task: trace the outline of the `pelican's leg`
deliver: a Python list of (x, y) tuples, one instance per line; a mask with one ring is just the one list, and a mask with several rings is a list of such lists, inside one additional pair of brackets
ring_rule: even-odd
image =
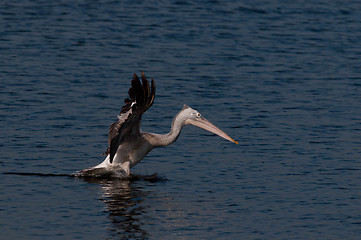
[(127, 176), (130, 176), (130, 165), (129, 161), (125, 161), (127, 162), (124, 162), (121, 166), (123, 170), (124, 170)]

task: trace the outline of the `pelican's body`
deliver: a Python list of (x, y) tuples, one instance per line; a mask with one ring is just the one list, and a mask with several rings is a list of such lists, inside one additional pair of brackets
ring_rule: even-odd
[(103, 162), (96, 166), (91, 169), (98, 169), (102, 168), (107, 169), (113, 171), (121, 171), (118, 173), (122, 174), (124, 173), (128, 175), (130, 174), (130, 169), (139, 163), (154, 147), (154, 146), (149, 143), (144, 137), (136, 144), (132, 144), (120, 146), (117, 151), (112, 162), (110, 160), (110, 154), (107, 155)]
[(153, 78), (150, 86), (142, 71), (142, 84), (135, 73), (132, 82), (132, 86), (129, 90), (129, 94), (130, 98), (125, 99), (126, 105), (122, 107), (121, 113), (118, 117), (118, 121), (112, 124), (109, 130), (109, 146), (107, 150), (105, 160), (97, 166), (80, 171), (79, 173), (84, 176), (100, 177), (105, 176), (120, 177), (124, 178), (130, 175), (130, 169), (139, 163), (153, 148), (158, 147), (166, 146), (177, 140), (183, 126), (191, 124), (202, 128), (212, 132), (232, 142), (237, 143), (225, 133), (208, 121), (197, 111), (185, 105), (179, 113), (174, 118), (172, 123), (170, 132), (167, 134), (159, 134), (140, 132), (140, 122), (141, 116), (147, 109), (151, 107), (154, 101), (155, 93), (155, 86)]

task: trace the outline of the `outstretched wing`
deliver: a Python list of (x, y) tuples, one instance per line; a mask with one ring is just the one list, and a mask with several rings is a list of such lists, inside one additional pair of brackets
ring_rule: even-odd
[(131, 87), (129, 90), (129, 97), (124, 100), (125, 104), (122, 108), (119, 116), (118, 117), (118, 121), (114, 122), (110, 127), (108, 135), (108, 148), (106, 154), (110, 154), (110, 162), (111, 164), (116, 153), (118, 148), (125, 140), (130, 141), (138, 139), (140, 136), (140, 123), (141, 117), (144, 112), (151, 107), (154, 101), (155, 95), (155, 86), (153, 78), (151, 81), (151, 86), (150, 88), (149, 83), (142, 70), (141, 75), (142, 83), (135, 73), (131, 82)]

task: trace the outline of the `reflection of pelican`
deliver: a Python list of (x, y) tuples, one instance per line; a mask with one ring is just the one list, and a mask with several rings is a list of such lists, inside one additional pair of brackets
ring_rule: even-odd
[(112, 124), (109, 130), (109, 146), (106, 153), (108, 155), (102, 163), (94, 167), (80, 171), (79, 174), (83, 176), (93, 176), (97, 177), (101, 176), (126, 177), (130, 175), (130, 168), (134, 166), (142, 160), (153, 148), (157, 147), (166, 146), (174, 142), (178, 137), (183, 126), (190, 124), (207, 130), (235, 143), (238, 143), (221, 130), (201, 116), (199, 112), (185, 105), (181, 111), (174, 117), (171, 127), (171, 131), (167, 134), (157, 134), (140, 132), (140, 121), (143, 113), (152, 106), (155, 96), (155, 86), (153, 78), (150, 86), (143, 72), (141, 74), (142, 84), (135, 73), (131, 83), (132, 87), (129, 90), (129, 98), (125, 98), (125, 103), (118, 117), (118, 121)]
[(92, 183), (98, 183), (101, 185), (103, 193), (102, 198), (107, 207), (108, 218), (111, 220), (112, 226), (108, 231), (110, 235), (117, 239), (143, 239), (147, 238), (148, 234), (143, 228), (143, 223), (145, 208), (146, 206), (143, 204), (145, 193), (139, 186), (133, 186), (134, 182), (129, 181), (125, 181), (90, 178), (85, 178), (85, 181)]

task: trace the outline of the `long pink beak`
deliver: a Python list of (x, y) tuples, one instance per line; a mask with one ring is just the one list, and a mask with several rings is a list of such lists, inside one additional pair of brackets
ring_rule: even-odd
[(203, 117), (199, 117), (201, 118), (193, 119), (188, 119), (186, 120), (186, 124), (190, 124), (201, 128), (211, 132), (218, 135), (219, 136), (234, 143), (238, 144), (239, 143), (230, 137), (224, 132), (207, 120)]

